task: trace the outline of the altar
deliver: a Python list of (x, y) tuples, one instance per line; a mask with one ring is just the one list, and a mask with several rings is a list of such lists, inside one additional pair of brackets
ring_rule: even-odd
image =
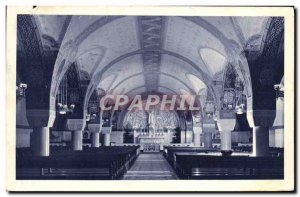
[(143, 152), (159, 152), (164, 144), (165, 143), (165, 139), (164, 135), (154, 136), (145, 135), (142, 135), (138, 136), (138, 142), (140, 145)]
[(163, 146), (172, 143), (173, 137), (174, 137), (174, 133), (172, 130), (177, 127), (178, 124), (175, 112), (166, 112), (158, 109), (158, 107), (155, 107), (148, 112), (149, 113), (143, 112), (135, 112), (134, 115), (128, 116), (130, 119), (130, 125), (132, 125), (133, 133), (133, 143), (140, 145), (143, 152), (158, 152), (163, 149)]

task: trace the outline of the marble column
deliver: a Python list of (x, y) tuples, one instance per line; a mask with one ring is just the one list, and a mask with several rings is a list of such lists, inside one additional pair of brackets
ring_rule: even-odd
[(278, 98), (276, 101), (276, 115), (272, 129), (273, 127), (274, 131), (274, 136), (275, 144), (274, 146), (278, 148), (283, 148), (284, 146), (284, 101), (282, 98)]
[(33, 136), (32, 143), (33, 141), (32, 146), (34, 155), (43, 156), (49, 156), (50, 154), (50, 132), (49, 127), (34, 127), (33, 129), (32, 138)]
[(210, 132), (203, 132), (203, 136), (204, 146), (206, 148), (212, 148), (212, 133)]
[(102, 127), (100, 123), (96, 123), (98, 124), (88, 124), (88, 128), (91, 134), (91, 147), (97, 148), (100, 147), (100, 135), (101, 129)]
[(100, 147), (100, 133), (98, 132), (92, 132), (91, 139), (91, 147), (97, 148)]
[(110, 146), (110, 136), (112, 127), (102, 127), (102, 130), (101, 131), (103, 135), (103, 146)]
[(137, 130), (135, 128), (133, 131), (133, 143), (136, 144), (137, 142)]
[(221, 150), (224, 151), (232, 151), (231, 142), (232, 142), (231, 137), (231, 131), (229, 130), (225, 130), (227, 131), (220, 131), (221, 146)]
[(37, 156), (49, 156), (50, 154), (50, 127), (52, 127), (55, 119), (55, 111), (39, 109), (27, 109), (26, 112), (27, 119), (29, 124), (33, 129), (33, 131), (31, 135), (30, 144), (33, 154)]
[(269, 130), (269, 147), (275, 147), (275, 129), (271, 128)]
[(110, 146), (110, 134), (103, 134), (103, 146)]
[(232, 143), (231, 136), (231, 132), (232, 132), (234, 128), (236, 123), (236, 119), (234, 118), (227, 119), (223, 119), (219, 118), (217, 122), (220, 134), (221, 144), (221, 151), (223, 155), (229, 155), (232, 153), (232, 149), (231, 144)]
[(77, 151), (81, 151), (82, 149), (82, 142), (83, 138), (82, 131), (80, 130), (76, 130), (78, 131), (72, 131), (72, 146), (73, 150)]
[(200, 127), (193, 127), (194, 142), (194, 146), (198, 146), (199, 148), (201, 145), (201, 139), (202, 127), (198, 126)]
[(85, 126), (85, 120), (83, 119), (67, 119), (66, 126), (67, 129), (72, 132), (72, 147), (74, 151), (80, 151), (84, 148), (82, 148), (83, 142), (82, 144), (83, 137), (83, 133)]
[(267, 127), (257, 126), (253, 128), (253, 156), (268, 156), (269, 142), (268, 144), (269, 138), (269, 127)]
[(268, 156), (269, 152), (269, 132), (270, 128), (272, 131), (272, 126), (274, 122), (276, 111), (274, 110), (254, 110), (250, 111), (247, 111), (247, 117), (249, 124), (253, 129), (253, 148), (252, 155), (256, 157), (263, 156)]
[(283, 148), (284, 146), (284, 130), (282, 129), (275, 129), (275, 147), (279, 148)]
[(210, 148), (212, 147), (212, 143), (213, 133), (215, 133), (215, 124), (214, 120), (211, 119), (209, 123), (204, 123), (203, 126), (203, 139), (204, 147), (206, 148)]

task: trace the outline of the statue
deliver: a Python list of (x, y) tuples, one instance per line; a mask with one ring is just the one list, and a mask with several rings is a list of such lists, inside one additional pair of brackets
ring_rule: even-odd
[(152, 112), (149, 112), (149, 121), (148, 119), (149, 125), (149, 135), (154, 136), (155, 134), (155, 128), (156, 124), (155, 126), (156, 123), (154, 111), (150, 111)]

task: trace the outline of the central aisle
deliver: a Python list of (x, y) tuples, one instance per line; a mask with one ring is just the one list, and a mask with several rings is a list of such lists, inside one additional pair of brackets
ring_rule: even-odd
[(145, 154), (140, 154), (139, 156), (131, 168), (127, 172), (122, 179), (127, 180), (171, 180), (178, 179), (175, 172), (174, 172), (172, 168), (166, 160), (161, 153), (149, 153)]

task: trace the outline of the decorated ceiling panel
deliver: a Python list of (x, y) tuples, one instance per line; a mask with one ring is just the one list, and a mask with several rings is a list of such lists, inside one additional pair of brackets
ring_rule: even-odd
[(253, 36), (259, 34), (261, 35), (265, 29), (269, 17), (255, 17), (255, 20), (253, 20), (253, 17), (234, 17), (235, 21), (236, 20), (240, 27), (243, 33), (244, 37), (246, 41)]
[(145, 86), (141, 86), (130, 90), (124, 91), (124, 94), (128, 95), (130, 98), (135, 96), (136, 95), (146, 92), (146, 88)]
[(109, 90), (115, 80), (118, 76), (118, 74), (116, 73), (112, 73), (106, 77), (101, 81), (97, 87), (98, 90), (100, 88), (106, 92)]
[(189, 87), (185, 84), (183, 83), (187, 82), (183, 80), (183, 81), (179, 78), (175, 77), (175, 78), (165, 75), (160, 75), (159, 78), (159, 86), (167, 87), (177, 92), (180, 88), (183, 89), (189, 89)]
[(205, 91), (207, 88), (207, 87), (203, 81), (201, 80), (196, 76), (192, 74), (188, 73), (187, 75), (186, 73), (186, 76), (192, 85), (194, 90), (196, 93), (197, 94), (205, 92)]
[[(102, 69), (113, 60), (120, 56), (129, 52), (137, 50), (139, 47), (137, 36), (136, 21), (134, 17), (124, 17), (113, 21), (89, 35), (79, 46), (78, 53), (76, 54), (81, 54), (85, 52), (93, 46), (97, 47), (97, 46), (101, 48), (104, 53), (103, 57), (99, 62), (99, 64), (95, 70), (92, 69), (93, 72), (98, 71)], [(89, 60), (85, 60), (88, 65)], [(87, 58), (91, 58), (88, 55)], [(92, 61), (95, 61), (94, 57)], [(89, 63), (92, 64), (93, 62)]]
[(168, 17), (166, 25), (166, 36), (164, 44), (164, 48), (182, 55), (188, 58), (197, 64), (204, 72), (209, 73), (209, 70), (205, 66), (201, 60), (199, 53), (199, 49), (208, 47), (214, 49), (222, 54), (226, 54), (225, 53), (224, 47), (219, 40), (206, 30), (200, 26), (192, 22), (182, 18), (178, 17)]
[(202, 19), (206, 21), (217, 29), (221, 33), (226, 37), (226, 39), (235, 41), (237, 43), (241, 44), (240, 41), (239, 36), (236, 32), (236, 28), (233, 22), (231, 17), (223, 17), (217, 16), (219, 17), (201, 17)]
[(77, 55), (76, 60), (77, 64), (81, 70), (89, 74), (90, 75), (95, 72), (105, 53), (105, 51), (104, 47), (98, 46), (94, 45), (96, 46), (92, 46), (88, 49), (80, 54)]
[(211, 75), (212, 76), (216, 76), (214, 75), (221, 71), (225, 68), (227, 62), (225, 57), (223, 55), (216, 51), (212, 49), (208, 48), (201, 48), (199, 51), (199, 53), (204, 63), (208, 69)]
[(75, 40), (79, 35), (91, 25), (98, 20), (99, 20), (105, 17), (106, 16), (72, 16), (72, 18), (68, 27), (65, 37), (64, 43), (65, 43), (71, 40)]
[(59, 47), (63, 39), (71, 18), (70, 16), (62, 15), (54, 15), (56, 16), (48, 15), (34, 15), (35, 20), (40, 32), (41, 39), (45, 50), (58, 50)]
[(178, 58), (171, 56), (167, 55), (163, 55), (162, 58), (161, 69), (160, 67), (161, 72), (170, 74), (177, 77), (178, 78), (185, 80), (186, 76), (184, 75), (187, 73), (194, 73), (200, 76), (202, 75), (194, 68), (189, 64)]
[(103, 76), (109, 75), (109, 73), (118, 73), (118, 76), (114, 81), (111, 87), (112, 89), (120, 83), (126, 83), (126, 79), (130, 77), (135, 75), (135, 74), (143, 72), (142, 59), (140, 54), (136, 54), (138, 55), (131, 56), (126, 58), (119, 62), (115, 64), (109, 69), (107, 70)]
[(168, 95), (172, 95), (176, 94), (176, 95), (180, 93), (179, 90), (176, 89), (174, 90), (167, 87), (165, 87), (159, 86), (158, 88), (158, 92), (164, 93), (164, 94)]
[(124, 89), (124, 92), (127, 92), (133, 90), (133, 89), (138, 87), (145, 86), (145, 81), (144, 76), (142, 73), (141, 75), (137, 75), (131, 78), (130, 78), (123, 83), (122, 83), (117, 87), (115, 87), (114, 91), (112, 93), (114, 94), (120, 90)]

